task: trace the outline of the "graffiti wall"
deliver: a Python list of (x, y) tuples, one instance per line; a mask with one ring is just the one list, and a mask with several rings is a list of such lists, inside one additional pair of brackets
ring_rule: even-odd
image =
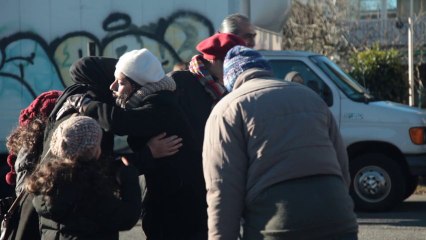
[[(94, 0), (69, 1), (63, 0), (47, 1), (11, 0), (0, 0), (0, 76), (0, 152), (4, 152), (4, 139), (16, 125), (17, 118), (21, 109), (25, 107), (39, 94), (50, 89), (62, 89), (71, 84), (68, 70), (72, 63), (80, 57), (89, 55), (87, 49), (89, 42), (94, 43), (97, 56), (119, 57), (125, 52), (133, 49), (148, 48), (160, 59), (166, 72), (171, 70), (174, 64), (181, 61), (187, 61), (197, 52), (193, 49), (197, 43), (206, 37), (212, 35), (219, 26), (220, 22), (229, 12), (233, 12), (227, 0), (209, 1), (163, 0), (152, 1), (112, 0), (108, 1)], [(188, 9), (184, 5), (193, 7)]]

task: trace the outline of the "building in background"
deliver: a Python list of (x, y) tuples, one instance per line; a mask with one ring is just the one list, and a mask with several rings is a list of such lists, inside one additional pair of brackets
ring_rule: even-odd
[(426, 0), (349, 0), (349, 19), (348, 23), (349, 31), (349, 39), (351, 43), (357, 47), (364, 46), (370, 46), (375, 43), (379, 43), (382, 48), (394, 48), (399, 50), (403, 54), (402, 63), (407, 66), (407, 76), (409, 87), (409, 97), (408, 102), (411, 106), (415, 105), (424, 106), (426, 92), (424, 87), (426, 79)]
[(359, 45), (364, 44), (369, 45), (378, 41), (381, 46), (407, 47), (408, 18), (410, 17), (410, 2), (413, 2), (413, 16), (414, 38), (417, 46), (422, 46), (426, 44), (426, 0), (348, 0), (348, 14), (350, 26), (350, 39), (354, 44)]

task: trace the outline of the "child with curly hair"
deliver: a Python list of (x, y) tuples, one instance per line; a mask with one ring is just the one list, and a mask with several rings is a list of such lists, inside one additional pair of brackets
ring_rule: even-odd
[(129, 165), (126, 159), (122, 159), (124, 165), (118, 169), (115, 180), (107, 178), (106, 170), (107, 160), (101, 158), (101, 148), (102, 130), (98, 123), (92, 118), (83, 116), (73, 116), (60, 124), (53, 134), (50, 144), (50, 153), (26, 181), (26, 190), (34, 195), (33, 204), (40, 217), (40, 224), (42, 239), (118, 239), (118, 231), (129, 230), (135, 225), (139, 218), (141, 210), (141, 193), (138, 180), (138, 172), (135, 167)]
[(20, 112), (19, 119), (19, 123), (18, 127), (14, 129), (8, 137), (6, 145), (9, 151), (7, 162), (11, 170), (6, 174), (6, 181), (9, 185), (13, 186), (17, 197), (21, 196), (19, 202), (19, 208), (10, 222), (11, 227), (7, 234), (7, 240), (36, 240), (40, 239), (40, 234), (38, 229), (39, 223), (38, 216), (32, 205), (32, 195), (23, 192), (24, 179), (30, 175), (39, 161), (41, 153), (43, 149), (44, 133), (46, 126), (47, 120), (56, 103), (56, 101), (62, 93), (62, 91), (55, 90), (51, 90), (42, 93), (38, 96), (24, 109)]

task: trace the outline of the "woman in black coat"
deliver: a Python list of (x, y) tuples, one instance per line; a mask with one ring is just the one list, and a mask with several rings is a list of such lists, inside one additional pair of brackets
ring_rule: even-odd
[[(138, 169), (145, 175), (147, 192), (143, 200), (142, 223), (147, 239), (165, 239), (169, 240), (178, 239), (207, 239), (207, 222), (204, 178), (202, 172), (202, 161), (201, 152), (194, 139), (192, 130), (177, 101), (174, 91), (176, 86), (173, 80), (165, 75), (158, 60), (146, 49), (133, 51), (138, 57), (143, 56), (135, 63), (145, 63), (140, 65), (136, 64), (133, 69), (137, 69), (140, 74), (136, 76), (129, 73), (123, 78), (118, 77), (117, 71), (121, 73), (120, 61), (126, 58), (126, 54), (122, 56), (116, 66), (116, 80), (110, 87), (117, 93), (116, 89), (124, 84), (131, 87), (126, 99), (117, 98), (122, 107), (113, 106), (102, 102), (83, 98), (78, 101), (84, 103), (76, 107), (85, 115), (100, 119), (101, 126), (118, 134), (125, 134), (131, 131), (128, 137), (129, 146), (135, 152), (140, 152), (146, 146), (149, 139), (161, 133), (165, 132), (170, 135), (177, 135), (183, 139), (183, 145), (176, 154), (152, 161), (147, 161)], [(139, 79), (149, 79), (150, 83), (143, 82)], [(147, 65), (151, 69), (144, 69)]]

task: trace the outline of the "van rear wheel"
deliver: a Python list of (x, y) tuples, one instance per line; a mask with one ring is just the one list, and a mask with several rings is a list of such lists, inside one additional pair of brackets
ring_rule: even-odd
[(361, 155), (351, 160), (350, 165), (351, 179), (352, 177), (350, 192), (355, 204), (356, 210), (367, 211), (382, 211), (390, 209), (403, 200), (406, 193), (406, 176), (397, 162), (393, 159), (381, 153), (370, 153)]
[(411, 196), (416, 190), (419, 182), (419, 177), (417, 176), (412, 176), (408, 175), (410, 176), (406, 176), (406, 192), (403, 199), (404, 200)]

